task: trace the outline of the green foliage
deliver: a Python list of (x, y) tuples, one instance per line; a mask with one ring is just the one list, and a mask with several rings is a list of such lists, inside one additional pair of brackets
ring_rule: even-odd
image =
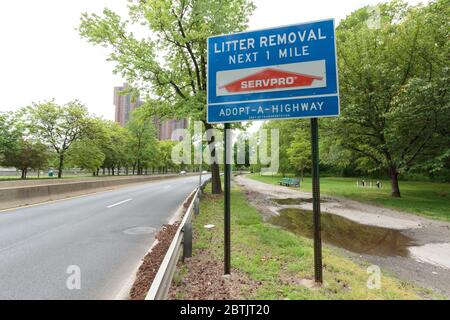
[(310, 141), (311, 141), (309, 128), (311, 127), (305, 125), (305, 121), (298, 123), (301, 125), (293, 131), (293, 135), (291, 143), (287, 146), (286, 153), (288, 157), (290, 166), (297, 169), (298, 173), (299, 171), (302, 179), (305, 168), (311, 168), (311, 152)]
[[(79, 29), (81, 36), (96, 45), (100, 45), (110, 48), (109, 60), (114, 61), (116, 65), (114, 72), (122, 74), (131, 84), (156, 96), (163, 102), (152, 106), (161, 114), (176, 118), (187, 117), (194, 119), (205, 120), (206, 90), (206, 40), (208, 36), (244, 30), (246, 26), (249, 14), (253, 11), (254, 7), (249, 0), (151, 0), (147, 1), (130, 1), (129, 10), (130, 20), (124, 21), (110, 9), (105, 9), (102, 15), (83, 13)], [(131, 25), (147, 26), (151, 33), (150, 37), (139, 39), (130, 31)]]
[(46, 167), (50, 158), (49, 148), (45, 145), (32, 137), (27, 135), (26, 128), (18, 114), (0, 114), (0, 165), (2, 165), (15, 168), (22, 171), (22, 179), (26, 178), (28, 169), (41, 169)]
[(15, 150), (17, 147), (17, 142), (21, 136), (20, 132), (15, 125), (15, 120), (13, 115), (8, 113), (0, 113), (0, 165), (4, 164), (5, 158), (5, 154), (6, 152)]
[(289, 173), (299, 173), (302, 177), (305, 170), (311, 168), (311, 162), (310, 129), (309, 120), (299, 119), (301, 120), (269, 121), (264, 124), (263, 128), (268, 130), (273, 129), (279, 130), (279, 156), (280, 166), (279, 170), (283, 176)]
[(59, 171), (63, 168), (78, 168), (92, 172), (98, 176), (100, 168), (107, 169), (110, 174), (119, 174), (124, 167), (127, 174), (129, 167), (133, 168), (132, 173), (143, 174), (143, 169), (152, 168), (165, 172), (169, 169), (179, 169), (171, 160), (171, 150), (176, 142), (170, 141), (157, 141), (153, 115), (148, 108), (137, 108), (125, 129), (116, 123), (87, 115), (86, 109), (78, 102), (70, 103), (64, 106), (60, 106), (51, 101), (24, 108), (15, 114), (0, 114), (0, 165), (13, 166), (23, 171), (21, 177), (26, 178), (27, 169), (46, 169), (50, 167), (58, 167)]
[[(320, 156), (322, 168), (341, 174), (345, 172), (356, 174), (365, 174), (373, 172), (384, 172), (390, 176), (392, 183), (392, 194), (399, 197), (398, 177), (411, 172), (424, 172), (431, 176), (450, 176), (450, 109), (449, 90), (450, 76), (448, 62), (450, 54), (450, 40), (449, 30), (450, 4), (449, 0), (432, 1), (426, 6), (409, 7), (406, 3), (397, 0), (377, 5), (380, 15), (379, 25), (372, 23), (374, 10), (364, 7), (354, 12), (340, 23), (337, 29), (338, 58), (340, 82), (341, 116), (335, 119), (320, 119)], [(310, 155), (309, 134), (306, 121), (299, 120), (278, 122), (270, 121), (264, 127), (280, 129), (280, 172), (284, 175), (288, 173), (296, 173), (310, 167)]]
[(450, 8), (448, 0), (437, 0), (424, 7), (409, 7), (400, 0), (378, 5), (381, 17), (379, 28), (371, 28), (369, 22), (368, 8), (359, 9), (340, 23), (337, 29), (337, 37), (342, 109), (341, 117), (336, 120), (332, 129), (332, 134), (338, 137), (337, 143), (366, 160), (364, 165), (371, 169), (383, 169), (388, 171), (393, 181), (393, 194), (400, 196), (399, 191), (394, 190), (397, 176), (424, 162), (433, 159), (434, 167), (446, 157), (450, 142), (447, 130), (450, 117), (448, 57), (450, 52), (449, 32), (448, 28)]
[(105, 155), (102, 151), (100, 147), (96, 144), (94, 140), (83, 139), (73, 143), (67, 154), (67, 163), (69, 163), (71, 167), (76, 167), (87, 170), (93, 172), (102, 165), (105, 159)]
[(59, 160), (58, 171), (58, 177), (61, 178), (65, 154), (74, 142), (81, 139), (88, 132), (88, 113), (86, 107), (78, 101), (73, 101), (61, 106), (52, 101), (31, 105), (20, 112), (24, 115), (26, 126), (31, 135), (35, 135), (54, 150), (58, 156)]
[(22, 171), (22, 179), (25, 179), (27, 174), (28, 169), (36, 169), (38, 170), (46, 167), (50, 156), (50, 154), (47, 146), (39, 142), (28, 141), (21, 138), (16, 142), (14, 147), (4, 152), (4, 165), (14, 167)]
[(167, 140), (162, 140), (164, 141), (159, 141), (158, 146), (158, 154), (157, 163), (159, 167), (163, 167), (163, 171), (169, 169), (178, 169), (178, 165), (173, 162), (171, 157), (172, 149), (175, 145), (176, 143), (175, 141)]
[[(153, 114), (171, 118), (186, 118), (203, 121), (206, 129), (213, 128), (206, 120), (207, 54), (207, 37), (215, 35), (241, 31), (246, 28), (249, 16), (255, 8), (250, 0), (131, 0), (129, 6), (129, 20), (124, 21), (110, 9), (105, 9), (102, 15), (83, 13), (79, 28), (80, 35), (94, 45), (100, 45), (110, 49), (109, 60), (115, 62), (114, 73), (119, 73), (134, 87), (159, 99), (158, 104), (152, 103)], [(221, 188), (218, 164), (212, 164), (211, 168), (213, 189), (215, 193), (221, 193)], [(137, 25), (148, 28), (149, 36), (139, 39), (128, 29)], [(211, 157), (215, 158), (216, 154), (212, 152)], [(207, 142), (211, 145), (211, 139)]]
[(133, 112), (130, 120), (127, 124), (127, 129), (129, 132), (128, 150), (133, 168), (137, 168), (138, 174), (142, 174), (142, 170), (144, 166), (154, 166), (156, 163), (156, 155), (157, 151), (156, 134), (154, 126), (154, 118), (146, 113), (145, 109), (138, 108)]

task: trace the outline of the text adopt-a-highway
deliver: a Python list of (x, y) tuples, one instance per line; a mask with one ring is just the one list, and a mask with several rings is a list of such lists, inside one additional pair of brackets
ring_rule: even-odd
[(208, 122), (214, 123), (293, 118), (339, 116), (339, 107), (334, 20), (324, 20), (315, 22), (263, 30), (238, 33), (222, 36), (209, 37), (208, 42)]

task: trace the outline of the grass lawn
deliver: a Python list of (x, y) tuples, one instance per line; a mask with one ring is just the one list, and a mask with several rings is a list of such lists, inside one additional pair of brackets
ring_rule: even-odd
[[(396, 279), (382, 272), (381, 289), (368, 289), (366, 284), (368, 279), (367, 266), (361, 266), (326, 246), (323, 250), (325, 285), (321, 288), (309, 289), (298, 283), (302, 279), (313, 279), (313, 245), (311, 240), (296, 235), (263, 221), (258, 211), (247, 202), (243, 193), (236, 187), (232, 189), (231, 214), (231, 221), (232, 267), (244, 273), (252, 280), (260, 284), (252, 294), (245, 298), (254, 299), (419, 299), (432, 293)], [(200, 214), (193, 220), (195, 237), (193, 260), (197, 251), (207, 249), (212, 260), (221, 261), (223, 256), (223, 195), (212, 195), (206, 192), (202, 198)], [(214, 224), (216, 228), (208, 229), (203, 228), (207, 224)], [(178, 270), (178, 277), (182, 276), (182, 270)]]
[[(323, 177), (321, 180), (321, 193), (325, 195), (338, 196), (371, 203), (429, 217), (435, 219), (450, 221), (450, 184), (446, 183), (423, 182), (413, 181), (400, 181), (401, 198), (393, 198), (390, 194), (390, 181), (384, 179), (382, 189), (356, 187), (356, 178), (347, 178)], [(258, 174), (248, 174), (250, 178), (267, 183), (276, 184), (281, 180), (281, 176), (261, 176)], [(311, 178), (307, 177), (301, 184), (301, 190), (311, 192)]]

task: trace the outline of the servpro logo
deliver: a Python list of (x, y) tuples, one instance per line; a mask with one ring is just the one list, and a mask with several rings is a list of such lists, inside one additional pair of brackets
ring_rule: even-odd
[(243, 81), (239, 84), (241, 84), (241, 89), (245, 89), (250, 88), (248, 89), (256, 88), (254, 89), (263, 88), (268, 88), (290, 86), (294, 85), (295, 81), (298, 77), (291, 76), (289, 77), (285, 77), (275, 78), (256, 80)]
[[(295, 89), (301, 89), (321, 87), (326, 85), (325, 78), (325, 64), (318, 60), (315, 65), (304, 63), (293, 64), (283, 68), (268, 67), (258, 68), (242, 72), (226, 71), (219, 75), (218, 80), (218, 95), (226, 95), (244, 93), (248, 93), (264, 91), (271, 91)], [(294, 72), (303, 69), (307, 72)], [(285, 70), (288, 68), (294, 70)]]
[(252, 91), (282, 88), (300, 87), (305, 86), (310, 86), (314, 80), (322, 80), (322, 77), (311, 75), (300, 74), (268, 68), (262, 71), (244, 78), (234, 81), (224, 86), (225, 89), (229, 92), (233, 92)]

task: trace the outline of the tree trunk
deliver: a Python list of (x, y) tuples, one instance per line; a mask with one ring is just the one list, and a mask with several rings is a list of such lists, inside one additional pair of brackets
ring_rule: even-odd
[(391, 167), (389, 171), (390, 176), (391, 180), (391, 193), (392, 197), (399, 197), (401, 196), (400, 193), (398, 181), (398, 172), (395, 167)]
[(26, 179), (26, 169), (21, 169), (21, 179)]
[(58, 178), (62, 178), (62, 172), (64, 161), (64, 154), (60, 154), (59, 159), (58, 174)]
[[(214, 143), (215, 139), (214, 135), (208, 134), (207, 133), (207, 138), (208, 146), (210, 151), (211, 161), (210, 167), (211, 173), (211, 182), (212, 194), (218, 194), (222, 193), (222, 190), (220, 174), (220, 168), (218, 163), (217, 162), (216, 152)], [(211, 124), (205, 123), (204, 123), (206, 131), (213, 128)]]

